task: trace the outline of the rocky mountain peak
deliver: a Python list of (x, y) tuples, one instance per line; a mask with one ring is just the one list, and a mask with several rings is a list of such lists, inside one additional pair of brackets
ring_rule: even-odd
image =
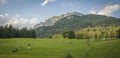
[(67, 17), (74, 15), (79, 16), (80, 16), (84, 15), (78, 12), (72, 12), (74, 13), (69, 13), (63, 14), (59, 16), (54, 16), (49, 18), (44, 22), (42, 22), (34, 26), (36, 28), (44, 26), (50, 26), (54, 25), (54, 23), (58, 21), (62, 18)]

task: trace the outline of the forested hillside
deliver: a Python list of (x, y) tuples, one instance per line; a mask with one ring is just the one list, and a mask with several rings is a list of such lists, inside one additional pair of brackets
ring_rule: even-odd
[(90, 14), (88, 15), (83, 15), (81, 16), (73, 15), (62, 18), (58, 21), (52, 26), (44, 26), (36, 28), (36, 33), (37, 37), (52, 37), (53, 35), (63, 33), (65, 31), (74, 31), (88, 27), (93, 27), (97, 26), (95, 27), (100, 26), (108, 26), (113, 25), (120, 24), (120, 19), (112, 17), (109, 17), (101, 15), (94, 15)]

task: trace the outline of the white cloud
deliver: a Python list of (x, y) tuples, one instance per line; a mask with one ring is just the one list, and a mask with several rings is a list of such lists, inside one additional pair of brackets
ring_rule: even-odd
[(5, 16), (7, 17), (8, 15), (6, 12)]
[(98, 14), (104, 15), (108, 15), (109, 16), (113, 13), (119, 9), (120, 9), (120, 5), (116, 4), (118, 5), (113, 5), (107, 6), (103, 9), (98, 12)]
[(7, 0), (0, 0), (0, 4), (6, 4), (7, 2)]
[(39, 23), (39, 20), (36, 18), (27, 19), (20, 16), (21, 15), (17, 15), (14, 17), (10, 17), (7, 13), (7, 16), (5, 13), (4, 15), (0, 15), (0, 25), (5, 25), (9, 24), (7, 25), (11, 24), (15, 27), (21, 28), (26, 27), (30, 28), (35, 27), (33, 26)]
[(115, 12), (120, 9), (120, 5), (118, 4), (114, 5), (109, 5), (98, 11), (97, 11), (93, 9), (92, 10), (87, 13), (89, 14), (94, 14), (103, 15), (110, 16)]
[(0, 14), (0, 18), (3, 18), (5, 16), (1, 15)]
[(43, 0), (45, 1), (41, 3), (41, 6), (45, 6), (46, 5), (50, 2), (53, 2), (57, 0)]

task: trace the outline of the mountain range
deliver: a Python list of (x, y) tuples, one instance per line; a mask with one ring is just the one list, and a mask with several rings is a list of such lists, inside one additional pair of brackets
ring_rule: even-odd
[(88, 27), (101, 26), (105, 25), (106, 26), (117, 24), (120, 24), (120, 18), (110, 17), (102, 15), (98, 15), (90, 14), (85, 15), (81, 13), (77, 12), (72, 12), (74, 13), (67, 13), (59, 16), (55, 16), (48, 18), (45, 22), (41, 22), (40, 24), (35, 25), (35, 28), (37, 37), (43, 37), (41, 38), (46, 37), (51, 37), (55, 34), (59, 34), (63, 32), (68, 30), (73, 31)]

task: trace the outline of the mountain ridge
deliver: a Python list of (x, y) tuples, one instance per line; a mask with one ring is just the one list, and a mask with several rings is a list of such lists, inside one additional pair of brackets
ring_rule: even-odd
[(81, 16), (76, 15), (72, 15), (61, 18), (52, 25), (50, 26), (43, 26), (36, 28), (36, 31), (37, 37), (51, 37), (55, 34), (59, 34), (63, 32), (63, 31), (70, 30), (74, 31), (77, 30), (91, 26), (90, 27), (98, 26), (107, 25), (105, 26), (116, 24), (120, 24), (120, 19), (114, 17), (110, 17), (102, 15), (98, 15), (88, 14), (86, 15), (79, 15)]
[(69, 13), (63, 14), (59, 16), (55, 16), (48, 18), (45, 22), (41, 22), (38, 24), (33, 27), (36, 28), (44, 26), (50, 26), (54, 25), (54, 23), (65, 17), (73, 15), (80, 16), (84, 15), (83, 14), (78, 12), (72, 12), (74, 13)]

